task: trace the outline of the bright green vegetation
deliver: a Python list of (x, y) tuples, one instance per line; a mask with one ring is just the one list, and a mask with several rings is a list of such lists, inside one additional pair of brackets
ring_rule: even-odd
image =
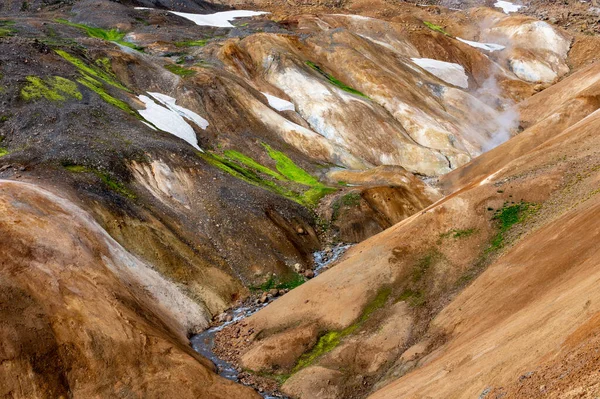
[(254, 171), (227, 158), (218, 155), (214, 153), (209, 153), (197, 152), (197, 155), (204, 159), (208, 163), (222, 170), (235, 177), (248, 183), (265, 189), (295, 201), (301, 203), (297, 194), (290, 190), (262, 177)]
[(268, 291), (272, 289), (287, 289), (291, 290), (301, 285), (306, 281), (300, 274), (294, 273), (293, 277), (282, 281), (278, 281), (276, 277), (272, 275), (266, 282), (257, 287), (250, 287), (250, 290), (255, 291), (261, 290), (262, 291)]
[(425, 293), (421, 290), (405, 289), (399, 296), (396, 301), (405, 301), (410, 305), (414, 307), (418, 307), (423, 306), (426, 302), (426, 298)]
[(174, 43), (176, 47), (202, 47), (206, 45), (208, 41), (207, 39), (202, 39), (200, 40), (192, 40), (176, 42)]
[(349, 93), (368, 99), (371, 99), (361, 92), (351, 87), (346, 85), (331, 75), (326, 72), (317, 65), (311, 61), (306, 61), (306, 65), (307, 65), (327, 79), (330, 83), (339, 88)]
[(183, 77), (191, 76), (197, 73), (196, 72), (196, 71), (182, 67), (178, 65), (174, 64), (169, 64), (165, 66), (165, 70), (166, 69), (173, 73)]
[(316, 205), (323, 196), (335, 192), (336, 189), (328, 187), (319, 182), (318, 180), (303, 169), (299, 167), (288, 157), (282, 152), (273, 149), (266, 144), (263, 144), (269, 155), (276, 163), (276, 168), (279, 173), (291, 181), (307, 186), (312, 187), (302, 195), (302, 201), (308, 205)]
[[(263, 144), (269, 155), (276, 163), (277, 172), (261, 164), (252, 158), (233, 150), (224, 151), (224, 157), (214, 153), (207, 153), (197, 152), (198, 155), (210, 164), (222, 170), (235, 177), (254, 185), (268, 190), (309, 207), (315, 206), (323, 196), (336, 191), (336, 189), (325, 186), (307, 172), (298, 166), (282, 152), (274, 150), (269, 145)], [(310, 187), (305, 191), (287, 188), (284, 183), (295, 183), (299, 185)]]
[(9, 152), (6, 148), (3, 147), (0, 147), (0, 157), (4, 156), (10, 153)]
[(119, 82), (108, 72), (106, 72), (95, 66), (89, 65), (82, 60), (77, 57), (70, 54), (62, 50), (55, 50), (56, 53), (75, 66), (82, 74), (86, 74), (96, 79), (101, 80), (110, 85), (123, 90), (128, 91), (128, 89)]
[(43, 98), (53, 101), (64, 101), (70, 97), (78, 100), (82, 100), (82, 95), (79, 91), (75, 82), (69, 80), (59, 76), (52, 76), (45, 79), (42, 79), (36, 76), (27, 76), (26, 79), (28, 83), (21, 89), (21, 97), (27, 101), (31, 101)]
[(76, 81), (93, 91), (97, 94), (106, 102), (130, 114), (137, 116), (138, 114), (126, 103), (114, 97), (107, 93), (102, 84), (102, 83), (88, 75), (84, 75)]
[(114, 42), (133, 49), (137, 50), (141, 50), (142, 48), (132, 43), (128, 42), (123, 39), (126, 33), (115, 29), (106, 30), (101, 28), (92, 27), (82, 24), (73, 23), (67, 20), (63, 19), (57, 19), (56, 22), (66, 25), (78, 28), (86, 31), (88, 36), (108, 41)]
[(258, 172), (265, 174), (274, 178), (281, 181), (286, 180), (282, 175), (264, 166), (257, 162), (253, 159), (237, 151), (233, 150), (225, 150), (224, 153), (225, 157), (243, 164)]
[(442, 27), (432, 23), (431, 22), (423, 21), (423, 22), (428, 28), (432, 30), (443, 34), (447, 36), (451, 36), (450, 34), (445, 31)]
[(488, 250), (490, 252), (502, 248), (505, 244), (505, 233), (513, 226), (524, 221), (538, 210), (540, 206), (536, 204), (524, 202), (520, 202), (520, 203), (512, 205), (505, 204), (504, 207), (496, 211), (492, 219), (498, 222), (499, 228), (498, 234), (494, 237)]
[(470, 229), (453, 229), (445, 233), (440, 234), (440, 238), (444, 239), (445, 238), (452, 238), (456, 239), (465, 238), (469, 237), (478, 232), (478, 230), (473, 228), (468, 228)]
[(128, 89), (116, 80), (116, 79), (110, 72), (110, 61), (106, 58), (97, 60), (97, 63), (101, 65), (101, 68), (95, 65), (88, 64), (79, 58), (68, 53), (62, 50), (55, 50), (56, 53), (75, 66), (79, 71), (81, 75), (77, 82), (99, 95), (104, 101), (124, 111), (137, 117), (139, 116), (128, 104), (116, 98), (108, 93), (105, 88), (103, 82), (121, 90), (128, 91)]
[(391, 292), (391, 288), (384, 288), (379, 291), (375, 297), (365, 308), (359, 320), (355, 323), (340, 331), (329, 331), (320, 337), (316, 344), (310, 351), (303, 354), (299, 359), (296, 365), (292, 370), (292, 374), (308, 366), (321, 356), (329, 352), (339, 345), (343, 338), (351, 334), (361, 327), (376, 310), (384, 306)]
[(290, 180), (308, 186), (315, 186), (320, 184), (317, 179), (303, 169), (299, 167), (288, 157), (282, 152), (275, 150), (266, 144), (263, 144), (269, 155), (276, 163), (276, 169), (284, 176)]
[(111, 177), (111, 175), (105, 172), (101, 171), (97, 169), (90, 168), (80, 165), (67, 163), (63, 165), (65, 169), (73, 173), (92, 173), (95, 175), (111, 190), (130, 199), (135, 199), (136, 195), (128, 189), (125, 185)]
[(0, 38), (14, 35), (14, 30), (9, 28), (3, 27), (0, 23)]
[(95, 59), (95, 64), (99, 67), (104, 71), (110, 75), (112, 74), (111, 67), (111, 63), (109, 58), (107, 57), (103, 57), (96, 60)]

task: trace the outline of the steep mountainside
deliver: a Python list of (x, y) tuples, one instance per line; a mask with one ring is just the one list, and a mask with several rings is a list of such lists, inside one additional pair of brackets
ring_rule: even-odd
[[(520, 8), (505, 2), (379, 1), (21, 0), (0, 2), (0, 229), (2, 233), (0, 328), (5, 338), (0, 346), (0, 395), (8, 397), (204, 397), (392, 398), (405, 397), (594, 397), (598, 392), (596, 291), (598, 187), (599, 74), (594, 4), (576, 2), (577, 13), (564, 15), (565, 5), (532, 0)], [(243, 372), (234, 378), (192, 349), (189, 338), (215, 325), (215, 353)], [(324, 266), (348, 245), (355, 244), (339, 262)], [(261, 310), (245, 319), (230, 309)]]

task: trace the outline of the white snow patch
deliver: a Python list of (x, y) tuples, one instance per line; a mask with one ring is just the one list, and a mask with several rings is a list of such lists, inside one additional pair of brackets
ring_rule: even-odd
[[(234, 26), (230, 22), (237, 18), (251, 17), (260, 15), (269, 14), (266, 12), (253, 11), (245, 10), (236, 10), (220, 12), (212, 14), (198, 14), (178, 12), (169, 10), (168, 12), (190, 20), (196, 24), (202, 26), (233, 28)], [(134, 9), (151, 9), (153, 8), (141, 7), (137, 7)]]
[(496, 51), (500, 51), (505, 49), (505, 46), (497, 44), (491, 43), (482, 43), (478, 42), (470, 41), (457, 37), (456, 39), (470, 46), (488, 51), (492, 52)]
[(508, 14), (512, 12), (518, 12), (520, 8), (524, 8), (523, 7), (522, 5), (516, 5), (510, 2), (506, 1), (498, 0), (494, 5), (495, 7), (500, 8), (502, 9), (504, 13)]
[(412, 61), (420, 67), (424, 69), (440, 79), (446, 82), (459, 87), (464, 88), (468, 88), (468, 78), (463, 67), (459, 64), (446, 62), (433, 59), (423, 58), (411, 58)]
[(261, 92), (267, 99), (270, 106), (274, 109), (278, 111), (295, 111), (295, 107), (294, 104), (288, 101), (269, 94), (265, 92)]
[(147, 92), (149, 94), (161, 103), (166, 106), (173, 111), (176, 112), (183, 117), (194, 122), (197, 125), (204, 130), (209, 126), (208, 121), (192, 111), (186, 108), (176, 105), (176, 99), (166, 95), (160, 93), (154, 92)]
[[(193, 129), (186, 121), (184, 117), (192, 121), (202, 127), (198, 122), (206, 121), (198, 115), (182, 107), (175, 105), (175, 99), (158, 93), (148, 93), (167, 107), (159, 105), (150, 97), (143, 95), (137, 97), (146, 105), (146, 109), (138, 111), (141, 116), (159, 129), (172, 134), (184, 140), (197, 149), (203, 151), (198, 145), (196, 135)], [(158, 97), (162, 97), (165, 101), (164, 102)]]

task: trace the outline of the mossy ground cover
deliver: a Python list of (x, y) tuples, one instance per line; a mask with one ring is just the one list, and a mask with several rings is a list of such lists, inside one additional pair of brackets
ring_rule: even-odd
[(100, 28), (93, 27), (82, 24), (74, 23), (64, 19), (57, 19), (56, 22), (66, 25), (78, 28), (83, 30), (91, 37), (97, 38), (108, 41), (114, 42), (133, 49), (138, 50), (142, 50), (142, 48), (132, 43), (125, 41), (124, 38), (127, 32), (122, 32), (117, 29), (112, 29), (108, 30)]
[(111, 190), (117, 193), (130, 199), (135, 199), (137, 196), (122, 183), (114, 178), (109, 174), (103, 171), (96, 169), (76, 164), (66, 163), (62, 166), (70, 172), (75, 173), (91, 173), (95, 175)]
[(447, 32), (440, 26), (427, 21), (423, 21), (424, 25), (428, 27), (430, 29), (439, 33), (441, 33), (447, 36), (452, 36)]
[(269, 168), (264, 166), (253, 159), (247, 156), (240, 152), (233, 150), (225, 150), (224, 153), (225, 157), (231, 160), (236, 161), (251, 168), (259, 172), (267, 175), (281, 181), (285, 181), (287, 179), (285, 177)]
[(508, 230), (515, 225), (522, 222), (539, 210), (540, 205), (526, 202), (522, 202), (512, 205), (504, 204), (503, 208), (496, 211), (492, 219), (494, 221), (498, 224), (499, 231), (493, 239), (487, 251), (489, 252), (501, 249), (505, 244), (505, 236)]
[(26, 101), (31, 101), (44, 98), (51, 101), (64, 101), (69, 98), (73, 98), (78, 100), (82, 100), (82, 95), (79, 90), (76, 83), (68, 79), (58, 76), (53, 76), (43, 79), (36, 76), (26, 76), (27, 83), (21, 90), (21, 97)]
[(263, 144), (269, 155), (276, 163), (276, 168), (279, 173), (291, 181), (311, 188), (303, 193), (300, 197), (302, 203), (309, 206), (316, 206), (321, 198), (336, 191), (338, 189), (328, 187), (321, 183), (313, 176), (298, 166), (286, 155), (282, 152), (275, 150), (266, 144)]
[[(226, 150), (222, 156), (215, 153), (207, 153), (197, 152), (198, 155), (210, 164), (222, 170), (235, 177), (288, 198), (305, 206), (315, 207), (323, 196), (336, 191), (336, 189), (325, 186), (303, 169), (298, 166), (282, 152), (275, 150), (264, 143), (268, 155), (275, 161), (277, 172), (261, 164), (252, 158), (238, 151)], [(307, 186), (306, 190), (288, 188), (292, 182), (297, 186)]]
[(479, 231), (478, 230), (474, 228), (471, 228), (467, 229), (454, 229), (450, 230), (447, 232), (440, 234), (440, 238), (442, 239), (449, 238), (458, 239), (467, 238), (477, 233)]
[(189, 40), (176, 42), (174, 43), (176, 47), (202, 47), (206, 45), (208, 41), (207, 39), (201, 39), (199, 40)]
[(124, 91), (129, 91), (126, 87), (122, 85), (110, 71), (110, 60), (106, 58), (97, 59), (96, 65), (86, 62), (78, 57), (71, 54), (63, 50), (55, 50), (56, 53), (76, 67), (82, 76), (76, 81), (98, 95), (106, 102), (130, 114), (140, 118), (139, 114), (135, 111), (126, 103), (109, 94), (104, 84), (111, 86)]
[(474, 279), (489, 264), (490, 256), (502, 249), (507, 243), (507, 233), (517, 225), (522, 223), (537, 213), (541, 207), (541, 204), (531, 203), (522, 201), (515, 204), (504, 203), (503, 207), (495, 211), (492, 220), (497, 224), (498, 232), (492, 239), (489, 245), (475, 262), (473, 267), (466, 271), (457, 281), (455, 285), (459, 288), (464, 286)]
[(345, 84), (326, 72), (320, 67), (312, 61), (306, 61), (306, 65), (307, 65), (314, 70), (327, 79), (330, 83), (344, 91), (367, 99), (371, 99), (368, 96), (357, 90)]
[(363, 310), (361, 317), (353, 324), (343, 330), (335, 331), (329, 331), (323, 334), (312, 349), (301, 356), (291, 373), (293, 374), (315, 362), (318, 358), (331, 351), (341, 343), (342, 339), (358, 330), (369, 318), (375, 311), (383, 307), (391, 293), (391, 289), (386, 287), (381, 289), (371, 301), (367, 305)]
[(8, 20), (0, 20), (0, 38), (5, 37), (12, 36), (16, 34), (16, 30), (11, 27), (14, 25), (14, 21)]
[(186, 68), (179, 66), (181, 65), (172, 64), (168, 64), (166, 65), (165, 66), (165, 70), (166, 69), (173, 73), (183, 77), (187, 77), (196, 74), (196, 71)]
[(283, 280), (279, 280), (273, 275), (264, 283), (259, 286), (254, 287), (250, 287), (250, 291), (268, 291), (272, 289), (287, 289), (291, 290), (301, 285), (306, 281), (304, 277), (295, 272), (292, 277)]
[(4, 156), (10, 153), (9, 152), (6, 148), (3, 147), (0, 147), (0, 157)]

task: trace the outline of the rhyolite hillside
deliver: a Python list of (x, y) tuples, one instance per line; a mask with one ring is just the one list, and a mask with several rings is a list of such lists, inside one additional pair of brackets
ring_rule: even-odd
[[(580, 11), (565, 17), (564, 6), (533, 0), (524, 7), (486, 2), (329, 1), (11, 0), (0, 2), (0, 327), (0, 396), (24, 398), (155, 397), (246, 398), (274, 385), (292, 398), (594, 397), (598, 392), (597, 326), (598, 202), (600, 76), (593, 4), (570, 1)], [(250, 388), (220, 377), (214, 364), (190, 348), (189, 337), (209, 327), (216, 315), (275, 288), (277, 299), (251, 317), (227, 326), (217, 337), (217, 353), (254, 378)], [(339, 263), (315, 277), (313, 253), (340, 243), (356, 244)]]

